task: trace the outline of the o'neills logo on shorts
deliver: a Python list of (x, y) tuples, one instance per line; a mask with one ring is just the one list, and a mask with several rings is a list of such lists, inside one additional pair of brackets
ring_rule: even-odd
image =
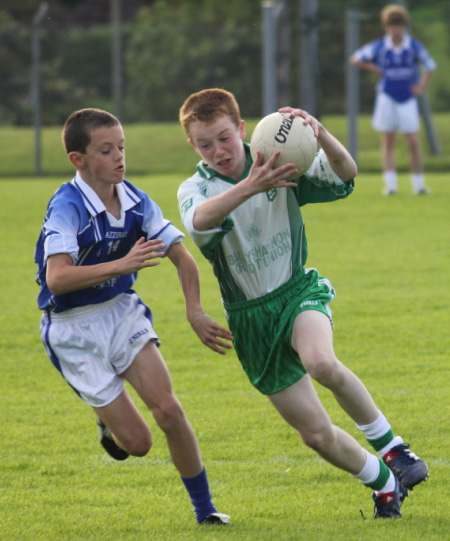
[(305, 301), (300, 304), (300, 308), (302, 308), (306, 306), (317, 306), (319, 304), (318, 301), (310, 300), (306, 300), (308, 301)]
[(128, 341), (131, 345), (132, 344), (139, 338), (149, 333), (150, 332), (149, 329), (145, 328), (132, 335), (128, 340)]

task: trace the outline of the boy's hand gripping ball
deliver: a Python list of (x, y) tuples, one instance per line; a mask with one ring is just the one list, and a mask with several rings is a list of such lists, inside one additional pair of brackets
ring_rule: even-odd
[(303, 125), (303, 117), (291, 117), (289, 113), (283, 113), (275, 112), (261, 119), (253, 131), (250, 142), (250, 149), (253, 160), (255, 160), (257, 151), (263, 152), (265, 162), (272, 156), (275, 151), (279, 150), (281, 153), (277, 161), (277, 165), (283, 165), (289, 163), (293, 163), (298, 170), (298, 174), (284, 180), (290, 180), (299, 176), (305, 173), (311, 165), (317, 151), (317, 141), (310, 125)]

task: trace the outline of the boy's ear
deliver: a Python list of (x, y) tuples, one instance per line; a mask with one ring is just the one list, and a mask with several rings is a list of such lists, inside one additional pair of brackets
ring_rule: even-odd
[(68, 154), (68, 157), (73, 166), (77, 169), (82, 169), (85, 167), (85, 163), (84, 156), (81, 152), (75, 151), (73, 151)]
[(244, 140), (246, 136), (246, 132), (245, 121), (241, 119), (240, 121), (239, 128), (239, 132), (242, 140)]
[(193, 141), (189, 138), (188, 137), (188, 142), (193, 148), (196, 153), (200, 155), (200, 154), (195, 145)]

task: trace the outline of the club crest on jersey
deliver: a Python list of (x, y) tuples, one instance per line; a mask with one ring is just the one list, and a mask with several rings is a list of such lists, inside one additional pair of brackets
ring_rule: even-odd
[(246, 234), (245, 236), (248, 241), (252, 241), (257, 239), (261, 234), (261, 230), (256, 224), (252, 224), (248, 229)]
[(271, 202), (277, 197), (278, 193), (277, 189), (275, 188), (271, 189), (266, 192), (266, 195), (269, 201)]

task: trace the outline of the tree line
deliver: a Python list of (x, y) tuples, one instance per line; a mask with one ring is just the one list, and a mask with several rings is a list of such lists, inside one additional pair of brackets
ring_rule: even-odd
[[(207, 87), (222, 87), (234, 92), (245, 109), (245, 117), (259, 117), (262, 109), (262, 9), (260, 0), (228, 0), (224, 3), (213, 0), (127, 0), (122, 3), (123, 122), (176, 121), (179, 107), (189, 93)], [(42, 88), (42, 120), (46, 125), (61, 124), (70, 112), (78, 107), (93, 106), (113, 110), (111, 91), (111, 27), (109, 23), (109, 0), (50, 0), (48, 15), (40, 28)], [(37, 6), (34, 0), (3, 0), (0, 15), (0, 120), (2, 124), (31, 125), (32, 109), (30, 90), (31, 66), (31, 22)], [(318, 69), (318, 101), (320, 114), (344, 113), (345, 103), (345, 10), (351, 7), (361, 10), (361, 40), (365, 42), (381, 35), (379, 12), (386, 2), (375, 0), (371, 2), (320, 0), (316, 24), (319, 36)], [(438, 55), (438, 70), (450, 57), (449, 33), (450, 9), (446, 2), (431, 6), (422, 0), (407, 2), (412, 15), (414, 35), (423, 41), (433, 55)], [(288, 17), (283, 17), (283, 26), (280, 30), (289, 36), (288, 56), (290, 69), (283, 82), (291, 105), (299, 105), (299, 42), (300, 0), (285, 0)], [(442, 74), (433, 89), (432, 103), (435, 110), (448, 109), (450, 88)], [(361, 107), (364, 112), (372, 108), (374, 77), (362, 75), (361, 80)]]

